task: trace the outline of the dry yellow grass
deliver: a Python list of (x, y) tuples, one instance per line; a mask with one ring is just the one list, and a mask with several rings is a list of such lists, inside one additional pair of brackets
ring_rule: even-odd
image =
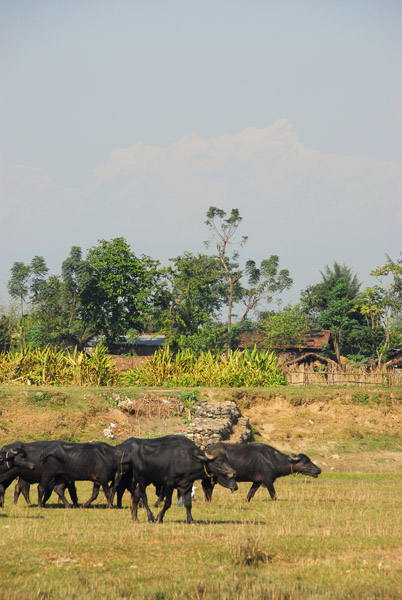
[[(290, 477), (280, 480), (277, 485), (280, 501), (272, 502), (262, 488), (249, 505), (245, 501), (248, 485), (243, 483), (235, 494), (217, 488), (212, 505), (205, 504), (198, 488), (193, 513), (199, 524), (190, 527), (184, 523), (184, 508), (173, 506), (168, 512), (163, 525), (147, 524), (144, 510), (140, 514), (141, 523), (132, 524), (126, 502), (122, 511), (104, 509), (103, 499), (92, 509), (65, 510), (56, 506), (46, 509), (28, 508), (22, 503), (16, 507), (11, 506), (9, 495), (0, 525), (0, 574), (2, 599), (65, 598), (105, 599), (136, 598), (215, 598), (296, 599), (395, 599), (400, 597), (400, 579), (402, 572), (401, 522), (395, 518), (402, 510), (402, 475), (359, 475), (323, 474), (318, 480)], [(91, 490), (88, 484), (79, 484), (79, 497), (84, 500)]]

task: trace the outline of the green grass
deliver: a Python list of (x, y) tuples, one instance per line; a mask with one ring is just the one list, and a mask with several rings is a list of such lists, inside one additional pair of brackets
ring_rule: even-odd
[[(307, 598), (335, 600), (346, 599), (400, 599), (402, 557), (400, 516), (402, 507), (402, 474), (347, 474), (323, 473), (317, 480), (301, 477), (287, 477), (277, 481), (278, 502), (271, 501), (266, 490), (260, 489), (250, 504), (245, 501), (249, 484), (240, 484), (240, 490), (233, 494), (222, 488), (216, 488), (212, 505), (205, 504), (199, 484), (192, 514), (199, 524), (186, 526), (184, 509), (173, 505), (167, 514), (163, 525), (147, 524), (144, 510), (139, 510), (140, 523), (131, 523), (127, 495), (123, 510), (107, 510), (102, 496), (93, 509), (67, 510), (54, 506), (45, 510), (26, 506), (22, 498), (17, 507), (11, 506), (12, 490), (7, 491), (5, 508), (0, 515), (0, 598), (15, 600), (39, 598), (114, 599), (130, 598), (137, 599), (187, 598), (204, 599), (273, 599), (303, 600)], [(85, 500), (90, 491), (90, 484), (78, 484), (79, 499)], [(155, 497), (149, 487), (151, 500)]]
[(391, 434), (383, 432), (378, 433), (374, 433), (371, 431), (354, 427), (350, 427), (348, 431), (348, 438), (341, 443), (335, 445), (334, 449), (345, 454), (354, 453), (357, 451), (371, 451), (375, 452), (388, 451), (402, 451), (402, 437), (400, 433), (395, 433)]

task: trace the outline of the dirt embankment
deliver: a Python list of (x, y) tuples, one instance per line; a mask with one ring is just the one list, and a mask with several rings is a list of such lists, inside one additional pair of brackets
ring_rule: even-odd
[(342, 403), (335, 399), (331, 402), (316, 400), (297, 406), (285, 398), (279, 396), (265, 402), (257, 398), (243, 411), (259, 434), (255, 436), (255, 440), (273, 445), (285, 452), (302, 452), (313, 455), (316, 461), (323, 469), (347, 472), (355, 471), (370, 472), (402, 472), (402, 410), (400, 404), (389, 405)]
[[(309, 455), (325, 470), (375, 472), (402, 472), (402, 391), (380, 390), (382, 391), (313, 389), (280, 389), (258, 392), (215, 389), (200, 390), (198, 399), (211, 401), (236, 400), (243, 415), (249, 418), (254, 434), (254, 441), (268, 443), (285, 452), (303, 452)], [(117, 442), (131, 436), (148, 437), (185, 432), (190, 413), (180, 400), (181, 390), (110, 390), (103, 388), (34, 388), (3, 385), (0, 389), (0, 446), (15, 440), (30, 441), (40, 439), (64, 439), (73, 441), (110, 440), (104, 432), (109, 430)], [(118, 405), (127, 400), (133, 401), (124, 407)]]

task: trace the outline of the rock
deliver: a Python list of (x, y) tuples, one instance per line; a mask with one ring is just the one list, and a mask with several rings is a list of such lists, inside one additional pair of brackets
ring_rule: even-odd
[(236, 402), (232, 401), (227, 401), (220, 403), (212, 403), (204, 402), (198, 407), (193, 420), (188, 426), (185, 434), (188, 438), (193, 440), (195, 444), (204, 450), (211, 444), (230, 439), (234, 441), (247, 441), (251, 436), (251, 430), (249, 419), (241, 416), (240, 410)]
[(114, 435), (112, 429), (109, 427), (110, 428), (105, 428), (103, 432), (105, 437), (112, 440), (116, 439), (114, 437)]

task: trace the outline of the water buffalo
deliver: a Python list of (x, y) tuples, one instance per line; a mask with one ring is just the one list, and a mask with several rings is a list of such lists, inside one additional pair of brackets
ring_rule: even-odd
[(28, 460), (25, 452), (21, 449), (3, 447), (0, 451), (0, 508), (4, 508), (4, 501), (5, 491), (11, 482), (22, 470), (27, 472), (32, 471), (36, 466)]
[[(127, 462), (120, 477), (115, 486), (116, 497), (117, 501), (117, 507), (122, 509), (122, 499), (125, 491), (127, 490), (131, 492), (133, 472), (131, 462)], [(130, 451), (131, 445), (133, 441), (142, 441), (137, 438), (132, 437), (113, 447), (114, 448), (126, 453)], [(87, 507), (98, 497), (100, 489), (100, 483), (95, 482), (93, 486), (91, 497), (87, 500), (83, 506)]]
[[(50, 483), (58, 476), (70, 484), (82, 480), (92, 481), (102, 486), (109, 507), (112, 508), (113, 498), (115, 489), (125, 471), (131, 469), (129, 454), (104, 442), (77, 443), (55, 442), (44, 454), (42, 477), (38, 489), (39, 506), (42, 506), (43, 496)], [(66, 506), (70, 506), (63, 493), (60, 498)], [(88, 506), (94, 498), (92, 496), (89, 501), (85, 503), (84, 507)], [(113, 487), (108, 487), (110, 481)]]
[[(40, 441), (28, 443), (23, 443), (19, 441), (4, 446), (0, 451), (0, 464), (3, 456), (9, 458), (4, 463), (0, 465), (0, 506), (4, 506), (4, 497), (5, 491), (15, 478), (19, 478), (14, 495), (14, 503), (16, 503), (20, 492), (22, 492), (28, 504), (30, 504), (29, 493), (30, 484), (37, 483), (41, 483), (44, 453), (53, 446), (55, 442), (45, 441)], [(67, 486), (74, 506), (78, 506), (77, 496), (74, 483), (68, 483), (61, 477), (56, 477), (50, 480), (43, 497), (43, 504), (47, 501), (50, 496), (53, 489), (58, 495), (60, 499), (63, 494)], [(10, 464), (10, 457), (14, 455), (16, 457), (11, 469), (6, 466)]]
[[(224, 449), (229, 463), (236, 472), (236, 482), (253, 482), (247, 496), (247, 502), (251, 500), (260, 486), (267, 488), (272, 500), (277, 500), (276, 492), (273, 484), (276, 479), (293, 473), (299, 473), (316, 478), (321, 473), (321, 469), (312, 462), (306, 454), (301, 454), (289, 456), (268, 445), (259, 443), (251, 444), (237, 444), (220, 442), (209, 447), (208, 451), (213, 452), (219, 449)], [(202, 485), (206, 501), (211, 501), (213, 488), (215, 483), (212, 478), (203, 478)]]
[(187, 523), (194, 523), (191, 512), (192, 501), (191, 497), (193, 482), (205, 476), (215, 478), (220, 484), (233, 490), (238, 489), (234, 478), (236, 473), (226, 459), (225, 449), (218, 448), (204, 453), (188, 438), (179, 435), (169, 435), (160, 438), (145, 440), (136, 440), (131, 443), (130, 453), (133, 471), (132, 491), (133, 495), (132, 508), (132, 520), (138, 521), (137, 511), (139, 500), (142, 500), (146, 509), (149, 522), (154, 522), (155, 518), (148, 505), (146, 487), (152, 483), (165, 497), (164, 504), (156, 519), (157, 523), (162, 523), (165, 514), (171, 505), (173, 489), (177, 489), (184, 500), (187, 516)]

